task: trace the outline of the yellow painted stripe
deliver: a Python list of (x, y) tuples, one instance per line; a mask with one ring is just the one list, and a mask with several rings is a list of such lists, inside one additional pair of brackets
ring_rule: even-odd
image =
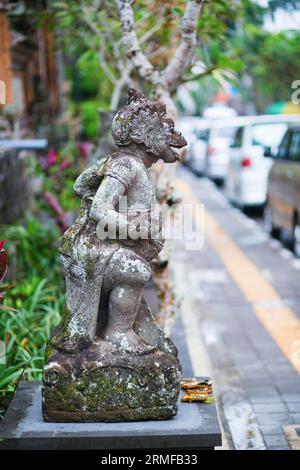
[[(300, 321), (292, 310), (288, 307), (282, 305), (281, 297), (274, 288), (264, 277), (256, 266), (244, 253), (225, 231), (207, 209), (204, 209), (205, 218), (204, 221), (204, 227), (205, 233), (209, 241), (219, 256), (227, 270), (247, 300), (251, 305), (254, 312), (264, 327), (299, 374), (300, 372)], [(202, 202), (194, 196), (192, 191), (186, 182), (181, 179), (176, 179), (176, 187), (182, 194), (184, 203), (195, 204)]]

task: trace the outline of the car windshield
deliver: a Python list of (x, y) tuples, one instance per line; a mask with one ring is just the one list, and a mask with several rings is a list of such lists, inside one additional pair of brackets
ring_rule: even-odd
[(194, 131), (193, 132), (197, 139), (205, 141), (209, 140), (208, 139), (208, 130), (206, 129), (194, 129)]
[(236, 127), (220, 127), (218, 130), (218, 137), (223, 138), (227, 138), (231, 140), (232, 141), (235, 135), (236, 131)]
[(252, 125), (252, 145), (259, 145), (265, 147), (275, 147), (279, 146), (285, 132), (286, 132), (288, 125), (287, 123), (267, 123), (263, 124)]

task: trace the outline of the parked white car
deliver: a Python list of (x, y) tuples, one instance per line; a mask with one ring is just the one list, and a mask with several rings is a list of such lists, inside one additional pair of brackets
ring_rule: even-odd
[(216, 181), (222, 181), (226, 178), (229, 155), (228, 157), (229, 147), (236, 130), (240, 124), (240, 118), (235, 117), (220, 119), (207, 119), (199, 118), (199, 120), (193, 122), (193, 129), (188, 146), (188, 153), (187, 164), (197, 175), (205, 175)]
[(200, 175), (204, 173), (205, 165), (205, 160), (207, 145), (207, 136), (210, 123), (209, 121), (200, 117), (184, 117), (179, 119), (177, 123), (177, 127), (182, 133), (186, 139), (188, 143), (186, 150), (186, 154), (185, 158), (184, 163), (192, 169), (196, 174)]
[(207, 137), (207, 145), (205, 159), (205, 169), (204, 171), (205, 175), (213, 180), (223, 183), (227, 176), (229, 157), (229, 147), (238, 128), (243, 122), (243, 118), (237, 117), (230, 117), (232, 118), (215, 119), (210, 121), (210, 125)]
[(240, 117), (242, 121), (235, 134), (234, 139), (229, 149), (229, 157), (228, 172), (225, 184), (225, 193), (230, 201), (242, 208), (250, 206), (263, 206), (266, 201), (268, 176), (273, 162), (272, 158), (268, 158), (264, 156), (264, 152), (265, 148), (271, 148), (272, 153), (276, 153), (283, 136), (290, 124), (300, 123), (300, 115), (262, 115), (260, 116), (250, 116)]

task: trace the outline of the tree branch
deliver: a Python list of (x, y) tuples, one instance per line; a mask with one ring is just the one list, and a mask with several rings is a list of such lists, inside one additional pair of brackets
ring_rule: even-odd
[(111, 99), (110, 104), (110, 111), (116, 111), (119, 105), (122, 91), (125, 86), (125, 85), (130, 84), (131, 80), (130, 78), (130, 74), (132, 70), (132, 65), (130, 64), (129, 63), (128, 67), (123, 70), (123, 73), (121, 77), (118, 81), (114, 88)]
[(141, 49), (139, 40), (138, 40), (134, 18), (134, 14), (132, 6), (135, 0), (115, 0), (119, 11), (121, 23), (122, 39), (125, 52), (128, 59), (138, 71), (141, 78), (142, 78), (153, 84), (157, 84), (160, 80), (160, 73), (155, 69)]
[(159, 30), (164, 22), (163, 18), (162, 20), (161, 18), (153, 27), (153, 28), (144, 33), (140, 38), (140, 44), (142, 44), (148, 41), (151, 37), (153, 35)]
[(164, 78), (165, 86), (170, 90), (174, 89), (180, 81), (183, 74), (192, 61), (197, 40), (197, 30), (198, 20), (205, 0), (187, 0), (187, 3), (181, 25), (181, 41), (174, 55), (164, 72)]
[(117, 84), (117, 80), (109, 68), (106, 60), (105, 53), (104, 33), (101, 37), (101, 29), (91, 20), (89, 15), (91, 11), (86, 6), (82, 5), (82, 9), (83, 13), (82, 18), (86, 25), (88, 26), (92, 33), (94, 33), (96, 37), (100, 39), (98, 50), (99, 64), (103, 71), (106, 76), (111, 83), (115, 85)]
[(209, 75), (213, 72), (219, 68), (216, 66), (210, 66), (212, 67), (208, 67), (207, 69), (200, 73), (193, 76), (187, 77), (182, 78), (180, 82), (181, 84), (189, 82), (198, 80), (204, 78), (204, 77)]

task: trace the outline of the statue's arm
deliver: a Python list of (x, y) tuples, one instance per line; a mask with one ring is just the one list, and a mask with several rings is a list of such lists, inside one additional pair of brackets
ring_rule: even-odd
[(127, 220), (127, 217), (119, 213), (116, 208), (122, 196), (124, 196), (126, 191), (133, 180), (135, 175), (134, 169), (127, 166), (123, 167), (122, 162), (113, 166), (102, 181), (94, 197), (90, 212), (90, 217), (97, 222), (100, 222), (104, 226), (109, 223), (115, 224), (119, 232), (125, 230), (128, 234), (128, 230), (134, 228)]
[(121, 182), (116, 179), (109, 176), (106, 176), (101, 183), (94, 197), (90, 212), (90, 216), (96, 221), (99, 221), (102, 217), (103, 211), (111, 210), (116, 211), (116, 207), (118, 203), (120, 198), (124, 195), (126, 188)]
[(76, 180), (74, 184), (74, 190), (75, 194), (81, 198), (88, 192), (91, 190), (90, 183), (91, 179), (95, 177), (98, 167), (97, 165), (93, 165), (93, 166), (85, 170)]

